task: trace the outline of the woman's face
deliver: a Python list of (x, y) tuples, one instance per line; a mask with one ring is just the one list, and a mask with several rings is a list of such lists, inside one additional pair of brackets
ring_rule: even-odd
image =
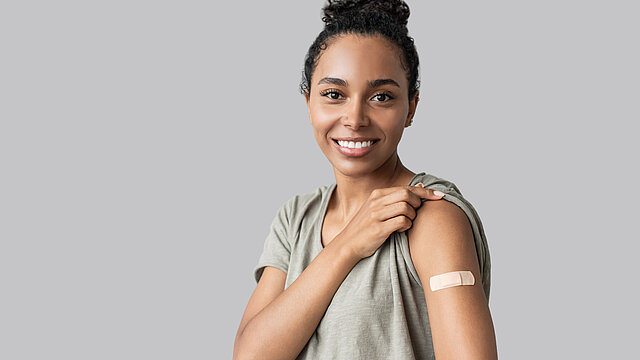
[[(307, 102), (310, 120), (313, 127), (316, 140), (324, 154), (336, 170), (348, 176), (359, 176), (368, 174), (380, 168), (386, 163), (395, 162), (397, 147), (405, 127), (409, 125), (417, 104), (417, 93), (409, 103), (408, 98), (408, 82), (406, 72), (401, 63), (399, 50), (389, 41), (379, 36), (350, 35), (336, 37), (322, 53), (311, 79), (311, 90)], [(336, 140), (352, 140), (358, 148), (349, 148), (348, 143), (339, 144)], [(374, 141), (371, 145), (366, 141)]]

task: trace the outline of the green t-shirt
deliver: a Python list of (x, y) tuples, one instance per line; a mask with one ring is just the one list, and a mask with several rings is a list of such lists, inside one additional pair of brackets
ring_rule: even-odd
[[(339, 287), (314, 333), (297, 359), (370, 359), (434, 359), (433, 346), (424, 291), (420, 279), (411, 259), (406, 232), (393, 232), (372, 256), (360, 260), (354, 267)], [(275, 267), (287, 273), (285, 289), (292, 284), (318, 254), (322, 251), (321, 230), (329, 199), (337, 184), (320, 186), (313, 192), (294, 196), (282, 205), (273, 221), (257, 265), (254, 269), (254, 277), (258, 282), (265, 266)], [(415, 175), (408, 185), (414, 185), (422, 181), (424, 187), (445, 192), (444, 199), (458, 205), (467, 215), (472, 226), (484, 292), (489, 300), (490, 280), (490, 256), (481, 220), (473, 207), (462, 195), (459, 189), (451, 182), (423, 172)]]

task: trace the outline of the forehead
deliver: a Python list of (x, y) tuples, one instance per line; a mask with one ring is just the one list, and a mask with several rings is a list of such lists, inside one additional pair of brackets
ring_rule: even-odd
[(326, 49), (322, 52), (313, 75), (312, 83), (316, 84), (318, 80), (328, 76), (346, 80), (350, 84), (364, 84), (368, 81), (383, 78), (390, 78), (396, 80), (400, 85), (407, 84), (406, 72), (402, 65), (399, 49), (390, 41), (380, 36), (368, 36), (348, 34), (339, 36), (330, 41)]

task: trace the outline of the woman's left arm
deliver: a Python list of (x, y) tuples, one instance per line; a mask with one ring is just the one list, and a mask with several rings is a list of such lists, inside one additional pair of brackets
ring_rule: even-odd
[[(483, 290), (472, 229), (466, 214), (456, 205), (448, 201), (425, 201), (418, 210), (411, 229), (407, 232), (411, 257), (421, 281), (426, 299), (435, 355), (437, 359), (497, 359), (497, 351), (495, 334), (487, 299)], [(475, 284), (452, 287), (431, 291), (430, 280), (432, 276), (454, 271), (471, 271), (475, 278)]]

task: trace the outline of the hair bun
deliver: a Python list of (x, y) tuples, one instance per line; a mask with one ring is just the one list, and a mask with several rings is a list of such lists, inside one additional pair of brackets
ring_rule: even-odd
[(392, 18), (400, 25), (406, 29), (410, 12), (408, 5), (403, 0), (329, 0), (323, 9), (324, 15), (322, 19), (326, 26), (335, 22), (337, 18), (354, 11), (372, 11), (385, 14)]

